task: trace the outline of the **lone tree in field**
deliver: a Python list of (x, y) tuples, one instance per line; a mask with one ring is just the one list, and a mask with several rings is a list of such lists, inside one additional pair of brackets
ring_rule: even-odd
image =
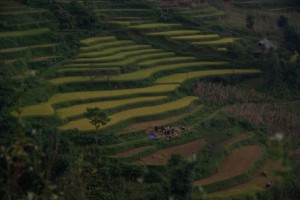
[(97, 145), (99, 144), (98, 137), (99, 128), (103, 125), (107, 124), (110, 120), (109, 115), (110, 114), (108, 110), (103, 110), (99, 108), (95, 107), (93, 108), (87, 108), (87, 110), (84, 114), (84, 117), (88, 119), (91, 124), (94, 125), (96, 130), (95, 139)]

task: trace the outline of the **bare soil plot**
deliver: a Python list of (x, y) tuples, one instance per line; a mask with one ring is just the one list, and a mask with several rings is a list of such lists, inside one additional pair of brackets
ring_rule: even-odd
[(234, 150), (231, 155), (228, 156), (221, 164), (218, 172), (215, 174), (211, 176), (201, 180), (195, 181), (194, 183), (196, 186), (205, 185), (218, 181), (219, 181), (233, 177), (239, 175), (244, 172), (252, 166), (258, 159), (261, 155), (262, 151), (262, 149), (260, 145), (248, 145), (250, 146), (245, 146)]
[[(261, 190), (266, 189), (266, 183), (271, 181), (272, 182), (276, 184), (276, 180), (282, 178), (278, 175), (276, 175), (276, 171), (279, 171), (283, 169), (283, 167), (281, 163), (277, 161), (273, 160), (268, 160), (261, 169), (249, 182), (242, 184), (229, 188), (219, 191), (211, 193), (209, 196), (213, 196), (238, 193), (240, 191), (245, 191), (245, 189), (249, 189), (250, 190), (254, 188), (259, 189)], [(266, 174), (266, 176), (261, 175), (263, 170)]]
[(113, 157), (123, 158), (132, 156), (136, 154), (146, 150), (152, 147), (150, 146), (144, 146), (136, 148), (123, 152), (113, 155)]
[(145, 165), (162, 165), (167, 164), (167, 162), (170, 158), (172, 154), (180, 154), (183, 156), (188, 157), (192, 157), (193, 151), (197, 151), (201, 149), (205, 144), (206, 143), (204, 139), (199, 139), (199, 140), (176, 146), (165, 149), (160, 150), (156, 152), (149, 156), (142, 158), (134, 163), (134, 164)]

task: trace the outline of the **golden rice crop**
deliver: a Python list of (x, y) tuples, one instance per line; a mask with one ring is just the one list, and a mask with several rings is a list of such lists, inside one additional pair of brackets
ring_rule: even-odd
[(167, 76), (156, 80), (155, 84), (161, 84), (178, 83), (182, 83), (187, 80), (190, 79), (202, 77), (207, 76), (225, 75), (232, 74), (247, 74), (258, 73), (262, 72), (260, 70), (252, 69), (223, 69), (219, 70), (212, 70), (196, 71), (184, 73), (179, 73)]
[(96, 102), (84, 104), (77, 105), (69, 107), (58, 109), (56, 111), (59, 116), (59, 117), (64, 118), (81, 115), (81, 114), (85, 112), (88, 107), (98, 107), (102, 109), (108, 109), (115, 108), (121, 106), (125, 106), (129, 104), (145, 102), (150, 102), (160, 100), (167, 99), (167, 96), (152, 96), (148, 97), (141, 97), (125, 99), (117, 100), (113, 100)]
[(164, 36), (168, 37), (177, 36), (189, 35), (196, 34), (200, 33), (200, 31), (196, 30), (173, 30), (169, 31), (156, 32), (152, 33), (146, 33), (146, 35), (151, 36)]
[(130, 26), (127, 28), (132, 29), (153, 29), (158, 28), (173, 27), (179, 27), (183, 25), (179, 24), (173, 23), (175, 24), (167, 23), (150, 23), (148, 24), (144, 24), (140, 25)]
[(21, 109), (22, 111), (21, 116), (38, 116), (42, 113), (43, 116), (52, 115), (54, 114), (54, 109), (53, 111), (52, 105), (59, 103), (64, 103), (64, 102), (84, 100), (101, 98), (118, 97), (130, 95), (154, 94), (173, 92), (179, 85), (175, 84), (165, 85), (157, 85), (149, 87), (142, 88), (126, 89), (117, 90), (97, 91), (74, 92), (64, 93), (58, 93), (54, 95), (46, 102), (41, 103), (36, 105), (27, 106)]
[(216, 45), (223, 45), (235, 42), (238, 38), (223, 38), (223, 39), (211, 41), (194, 42), (192, 42), (192, 45), (213, 45), (211, 46)]
[(202, 40), (217, 39), (218, 39), (221, 37), (217, 34), (210, 34), (208, 35), (193, 35), (181, 36), (171, 37), (171, 39), (176, 40), (182, 40), (189, 41)]
[[(134, 118), (161, 114), (173, 111), (182, 109), (188, 106), (194, 101), (199, 98), (195, 97), (188, 96), (181, 99), (177, 100), (167, 103), (155, 106), (150, 106), (142, 107), (131, 109), (117, 113), (111, 116), (110, 117), (111, 121), (106, 125), (102, 127), (104, 128), (119, 123), (119, 122)], [(60, 127), (63, 130), (65, 130), (73, 128), (77, 128), (81, 131), (93, 131), (94, 129), (93, 125), (91, 125), (87, 119), (78, 119), (80, 120), (75, 120), (68, 123), (67, 124)]]
[[(117, 76), (113, 76), (110, 81), (130, 81), (141, 80), (145, 79), (149, 77), (154, 73), (168, 70), (180, 68), (194, 67), (198, 67), (201, 68), (205, 66), (214, 66), (225, 65), (229, 63), (227, 62), (192, 62), (188, 63), (183, 63), (168, 65), (163, 65), (151, 68), (148, 68), (137, 71), (130, 73), (122, 74)], [(86, 82), (90, 81), (90, 77), (78, 76), (72, 76), (70, 77), (65, 77), (49, 80), (49, 82), (53, 84), (58, 85), (69, 83)], [(95, 81), (103, 81), (105, 80), (97, 79)]]
[(12, 31), (0, 32), (0, 38), (3, 37), (15, 37), (31, 35), (35, 35), (49, 32), (50, 30), (47, 28), (41, 28), (39, 29), (34, 29), (23, 31)]
[(81, 47), (80, 49), (82, 52), (86, 52), (105, 49), (105, 48), (121, 46), (128, 45), (136, 44), (133, 41), (129, 40), (118, 40), (116, 41), (109, 42), (105, 42), (98, 44), (96, 44), (85, 47)]
[(89, 46), (89, 45), (102, 42), (110, 42), (115, 40), (117, 39), (113, 36), (103, 36), (99, 37), (95, 37), (82, 40), (80, 42), (81, 45)]
[(177, 63), (188, 61), (192, 61), (196, 59), (195, 57), (175, 57), (167, 58), (163, 57), (165, 58), (160, 58), (146, 61), (138, 63), (139, 66), (145, 67), (150, 66), (154, 66), (163, 64), (172, 63), (176, 62)]

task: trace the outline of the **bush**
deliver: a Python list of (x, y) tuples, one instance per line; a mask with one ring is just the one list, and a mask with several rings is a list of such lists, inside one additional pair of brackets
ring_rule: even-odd
[(286, 17), (282, 15), (280, 15), (277, 20), (277, 26), (281, 28), (286, 27), (288, 27), (288, 21), (287, 17)]
[(246, 16), (246, 27), (250, 29), (253, 29), (254, 27), (255, 22), (254, 17), (253, 15), (249, 14)]

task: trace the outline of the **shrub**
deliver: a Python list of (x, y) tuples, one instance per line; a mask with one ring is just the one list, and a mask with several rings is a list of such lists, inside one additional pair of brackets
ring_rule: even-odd
[(254, 16), (250, 14), (249, 13), (246, 17), (246, 27), (250, 29), (253, 29), (254, 28), (255, 20)]
[(288, 27), (288, 18), (282, 15), (280, 15), (277, 20), (277, 26), (281, 28), (286, 27)]

